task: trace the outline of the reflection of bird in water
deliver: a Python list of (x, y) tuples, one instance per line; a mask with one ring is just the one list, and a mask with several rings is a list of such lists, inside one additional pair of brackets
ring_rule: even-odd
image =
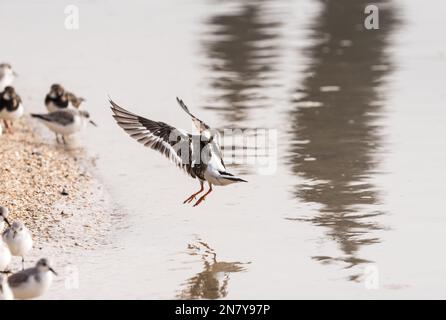
[(182, 290), (178, 297), (181, 299), (195, 299), (199, 298), (210, 299), (214, 299), (226, 297), (228, 293), (228, 285), (230, 278), (230, 273), (244, 271), (243, 263), (237, 262), (218, 262), (216, 253), (209, 245), (202, 241), (198, 241), (197, 244), (189, 244), (190, 255), (200, 255), (203, 262), (203, 270), (186, 281), (186, 288)]

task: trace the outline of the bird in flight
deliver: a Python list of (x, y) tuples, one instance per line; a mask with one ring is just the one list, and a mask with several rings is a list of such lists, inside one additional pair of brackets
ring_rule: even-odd
[(224, 186), (229, 184), (247, 181), (235, 176), (227, 171), (222, 157), (221, 148), (217, 140), (217, 132), (213, 130), (205, 123), (193, 115), (182, 100), (177, 97), (177, 101), (183, 110), (191, 117), (200, 134), (194, 135), (186, 132), (159, 121), (155, 121), (142, 117), (123, 108), (110, 99), (111, 109), (114, 114), (113, 116), (119, 126), (125, 130), (131, 137), (145, 146), (158, 151), (193, 178), (198, 178), (200, 185), (200, 190), (189, 196), (183, 203), (191, 203), (198, 195), (204, 191), (204, 182), (208, 182), (209, 188), (195, 203), (194, 207), (202, 203), (213, 190), (212, 185)]

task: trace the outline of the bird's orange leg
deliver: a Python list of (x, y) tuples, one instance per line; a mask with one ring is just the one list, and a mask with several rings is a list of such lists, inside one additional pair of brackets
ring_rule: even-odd
[(10, 125), (8, 120), (4, 120), (4, 124), (5, 126), (6, 132), (10, 134), (12, 133), (12, 129)]
[(206, 196), (213, 191), (212, 186), (213, 185), (209, 184), (210, 189), (202, 196), (199, 199), (194, 205), (193, 207), (198, 206), (201, 202), (205, 200)]
[(9, 125), (8, 120), (3, 119), (3, 123), (5, 126), (6, 132), (10, 133), (12, 132), (9, 132), (10, 128), (9, 130)]
[(195, 199), (196, 196), (204, 190), (204, 183), (201, 181), (200, 180), (201, 187), (199, 191), (193, 194), (185, 200), (184, 200), (183, 204), (188, 203), (189, 203), (194, 199)]

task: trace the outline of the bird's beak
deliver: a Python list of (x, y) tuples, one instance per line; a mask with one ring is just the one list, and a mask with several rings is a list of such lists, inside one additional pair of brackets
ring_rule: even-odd
[(10, 270), (3, 270), (5, 271), (0, 271), (0, 274), (6, 274), (7, 275), (12, 274), (14, 273)]
[(17, 72), (13, 71), (13, 75), (16, 77), (18, 77), (19, 76)]
[(14, 240), (17, 234), (17, 232), (15, 229), (13, 232), (13, 238)]
[(11, 225), (7, 218), (4, 218), (4, 220), (9, 227), (11, 227)]
[(89, 123), (96, 127), (98, 127), (98, 125), (92, 120), (90, 120)]
[(57, 276), (58, 275), (57, 272), (56, 273), (54, 269), (50, 267), (49, 269), (53, 274)]

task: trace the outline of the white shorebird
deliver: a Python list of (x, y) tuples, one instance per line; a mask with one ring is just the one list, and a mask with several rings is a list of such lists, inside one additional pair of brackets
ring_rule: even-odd
[(14, 221), (12, 225), (3, 232), (3, 240), (7, 245), (13, 256), (18, 256), (22, 258), (22, 269), (24, 269), (24, 258), (27, 253), (32, 249), (33, 245), (33, 241), (31, 233), (27, 227), (20, 221)]
[(48, 290), (52, 283), (53, 275), (58, 275), (57, 274), (52, 267), (48, 259), (43, 258), (38, 261), (35, 267), (23, 270), (11, 275), (8, 279), (8, 283), (16, 299), (30, 299), (38, 297), (44, 294)]
[(171, 126), (163, 122), (153, 121), (130, 112), (110, 100), (112, 112), (117, 124), (121, 127), (133, 138), (145, 146), (160, 152), (182, 169), (193, 178), (198, 178), (200, 183), (200, 190), (187, 198), (183, 203), (190, 203), (199, 194), (204, 190), (204, 182), (207, 181), (209, 185), (209, 190), (198, 199), (194, 205), (195, 206), (199, 205), (213, 189), (212, 186), (217, 185), (222, 186), (234, 183), (246, 181), (227, 172), (222, 158), (221, 149), (217, 141), (217, 133), (211, 130), (209, 126), (190, 113), (183, 101), (177, 98), (178, 102), (182, 108), (192, 119), (200, 134), (198, 135), (193, 135)]
[(63, 86), (59, 84), (53, 84), (50, 89), (50, 91), (47, 95), (45, 99), (45, 104), (49, 112), (53, 112), (61, 110), (65, 110), (71, 108), (79, 109), (82, 102), (86, 101), (84, 98), (78, 97), (74, 94), (65, 90)]
[(1, 206), (0, 207), (0, 233), (5, 228), (5, 224), (6, 225), (10, 226), (10, 224), (7, 218), (9, 215), (9, 209), (5, 207)]
[(61, 135), (63, 144), (67, 143), (65, 138), (79, 131), (86, 126), (87, 122), (97, 126), (90, 118), (90, 114), (86, 111), (74, 109), (67, 109), (44, 114), (31, 114), (31, 116), (40, 120), (52, 131), (56, 134), (57, 143), (59, 140), (59, 135)]
[(0, 94), (0, 119), (3, 119), (5, 125), (5, 129), (10, 133), (12, 133), (12, 126), (13, 122), (23, 116), (24, 112), (24, 108), (20, 96), (16, 92), (14, 88), (8, 85)]
[(8, 278), (5, 274), (1, 274), (0, 272), (0, 300), (13, 300), (14, 298), (12, 291), (8, 283)]
[(0, 66), (0, 91), (3, 91), (6, 87), (11, 85), (17, 75), (15, 71), (13, 69), (10, 63), (1, 63)]

